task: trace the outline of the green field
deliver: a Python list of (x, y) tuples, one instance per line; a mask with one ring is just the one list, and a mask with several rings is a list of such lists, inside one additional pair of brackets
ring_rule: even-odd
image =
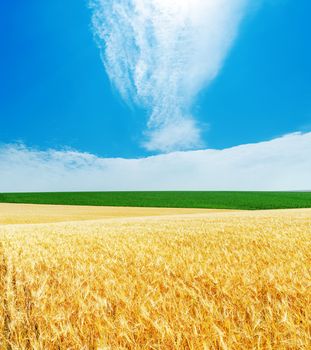
[(247, 210), (266, 209), (305, 208), (311, 208), (311, 192), (61, 192), (55, 193), (0, 193), (0, 202), (5, 203), (57, 204), (68, 205), (116, 206), (141, 207), (163, 207), (186, 208), (204, 208), (227, 209), (243, 209)]

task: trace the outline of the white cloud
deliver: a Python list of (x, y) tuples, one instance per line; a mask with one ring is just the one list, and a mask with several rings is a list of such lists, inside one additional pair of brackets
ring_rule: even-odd
[(0, 192), (31, 191), (80, 191), (123, 190), (311, 190), (311, 133), (294, 133), (271, 141), (245, 145), (223, 150), (210, 150), (179, 152), (139, 159), (110, 159), (100, 158), (90, 154), (71, 151), (59, 151), (55, 150), (41, 151), (31, 149), (18, 145), (8, 145), (0, 147)]
[[(144, 107), (149, 111), (150, 115), (144, 146), (149, 150), (170, 151), (201, 147), (200, 130), (191, 114), (191, 107), (199, 91), (215, 78), (221, 68), (224, 59), (235, 38), (239, 24), (249, 0), (90, 0), (93, 11), (93, 24), (107, 72), (111, 80), (124, 98)], [(167, 136), (172, 132), (172, 137)]]

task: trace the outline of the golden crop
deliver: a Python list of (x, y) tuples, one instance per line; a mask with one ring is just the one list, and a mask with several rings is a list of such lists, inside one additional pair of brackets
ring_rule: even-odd
[(41, 223), (50, 223), (70, 221), (77, 221), (113, 218), (118, 217), (139, 217), (188, 214), (193, 214), (215, 212), (226, 212), (230, 210), (226, 210), (181, 208), (142, 208), (128, 207), (111, 207), (77, 206), (55, 205), (42, 205), (20, 204), (14, 204), (0, 203), (0, 224), (18, 224)]
[(162, 349), (311, 349), (311, 210), (215, 213), (147, 218), (120, 218), (92, 221), (29, 225), (0, 225), (0, 349), (78, 349)]

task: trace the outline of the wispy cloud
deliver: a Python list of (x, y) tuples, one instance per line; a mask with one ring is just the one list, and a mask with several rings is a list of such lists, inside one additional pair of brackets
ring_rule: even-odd
[(0, 192), (31, 191), (72, 191), (115, 190), (311, 190), (311, 133), (295, 133), (271, 141), (245, 145), (223, 150), (214, 150), (179, 152), (139, 159), (110, 159), (100, 158), (90, 154), (71, 151), (59, 151), (55, 150), (41, 151), (30, 149), (20, 145), (8, 145), (0, 147)]
[(239, 23), (246, 8), (248, 0), (89, 0), (93, 11), (93, 25), (107, 72), (111, 80), (124, 98), (146, 108), (150, 114), (144, 145), (148, 150), (165, 151), (191, 149), (202, 146), (200, 128), (191, 113), (191, 107), (199, 91), (215, 78), (236, 35)]

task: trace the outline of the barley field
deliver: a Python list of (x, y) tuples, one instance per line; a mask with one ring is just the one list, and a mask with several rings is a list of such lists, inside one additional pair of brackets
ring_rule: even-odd
[(171, 213), (165, 216), (131, 217), (118, 217), (84, 221), (37, 224), (16, 224), (12, 222), (0, 225), (0, 349), (63, 349), (67, 350), (163, 349), (311, 349), (311, 209), (240, 212)]

